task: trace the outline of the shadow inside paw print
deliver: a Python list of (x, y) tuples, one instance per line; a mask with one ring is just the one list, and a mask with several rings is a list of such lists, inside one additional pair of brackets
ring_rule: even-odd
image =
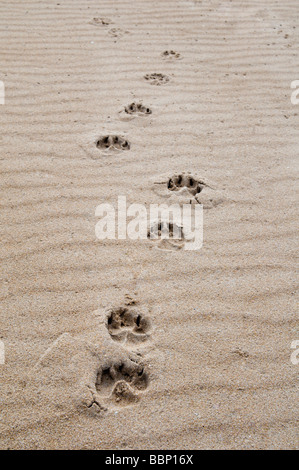
[(151, 74), (147, 74), (143, 77), (152, 85), (154, 85), (158, 86), (166, 84), (168, 81), (169, 83), (169, 77), (161, 73), (153, 73)]
[(96, 147), (102, 149), (111, 149), (126, 150), (130, 149), (130, 144), (127, 140), (122, 137), (115, 135), (106, 135), (108, 136), (103, 136), (99, 138), (96, 142)]
[(134, 309), (130, 309), (126, 307), (122, 307), (109, 311), (107, 318), (107, 328), (112, 339), (116, 341), (125, 342), (134, 342), (132, 343), (143, 342), (149, 338), (150, 321), (140, 313)]

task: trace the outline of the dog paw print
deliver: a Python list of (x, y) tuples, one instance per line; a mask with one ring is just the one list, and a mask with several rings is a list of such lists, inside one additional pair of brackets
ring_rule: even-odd
[(139, 311), (125, 307), (118, 307), (120, 308), (113, 309), (108, 312), (106, 325), (111, 338), (116, 341), (123, 342), (139, 343), (146, 341), (149, 337), (150, 321), (145, 317)]
[(107, 409), (108, 404), (123, 405), (129, 405), (135, 403), (140, 400), (142, 392), (148, 387), (149, 379), (148, 374), (145, 367), (139, 358), (128, 357), (129, 358), (115, 362), (109, 366), (100, 368), (97, 373), (95, 386), (96, 392), (94, 396), (94, 403), (100, 410), (101, 411)]
[(96, 26), (107, 26), (112, 23), (112, 22), (113, 21), (108, 18), (104, 18), (94, 17), (90, 24)]
[(108, 32), (109, 36), (114, 37), (112, 38), (118, 39), (122, 38), (125, 34), (129, 34), (129, 31), (124, 30), (120, 28), (111, 28)]
[(145, 106), (141, 103), (136, 103), (134, 102), (124, 107), (126, 108), (124, 108), (125, 113), (133, 115), (133, 114), (142, 115), (148, 115), (152, 113), (151, 109), (149, 107)]
[(164, 59), (171, 59), (169, 60), (175, 59), (179, 59), (181, 57), (180, 54), (181, 53), (178, 53), (173, 50), (166, 50), (161, 54)]
[(199, 180), (191, 175), (182, 173), (183, 174), (176, 174), (174, 175), (168, 180), (167, 185), (168, 190), (173, 191), (178, 191), (183, 188), (187, 188), (190, 194), (194, 195), (194, 196), (202, 191), (206, 185), (203, 181)]
[(160, 220), (151, 224), (151, 225), (148, 231), (147, 238), (155, 243), (157, 247), (162, 250), (175, 251), (180, 250), (184, 247), (186, 242), (184, 232), (182, 226), (174, 222)]
[(143, 77), (152, 85), (154, 85), (158, 86), (166, 84), (168, 81), (169, 83), (169, 77), (161, 73), (153, 73), (151, 74), (147, 74)]
[(124, 138), (117, 135), (107, 135), (99, 138), (96, 142), (96, 147), (100, 149), (109, 149), (126, 150), (130, 149), (130, 145), (129, 141)]
[[(200, 179), (191, 175), (190, 173), (183, 173), (174, 175), (167, 180), (167, 192), (173, 192), (174, 196), (176, 194), (178, 201), (185, 201), (192, 204), (201, 204), (206, 209), (211, 209), (223, 203), (225, 199), (222, 191), (216, 189)], [(189, 198), (191, 194), (193, 198)]]

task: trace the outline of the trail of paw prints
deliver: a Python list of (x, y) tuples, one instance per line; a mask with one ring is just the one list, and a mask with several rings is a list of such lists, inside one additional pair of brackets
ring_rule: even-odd
[(170, 80), (169, 77), (161, 73), (153, 73), (149, 74), (144, 75), (144, 79), (148, 81), (151, 85), (157, 85), (155, 86), (165, 85)]
[(177, 60), (181, 58), (181, 57), (180, 53), (175, 52), (177, 51), (171, 50), (166, 50), (160, 55), (164, 58), (162, 59), (171, 60)]
[(149, 330), (150, 332), (151, 326), (149, 319), (141, 313), (138, 309), (126, 307), (121, 307), (117, 308), (111, 309), (108, 312), (106, 326), (111, 337), (115, 341), (126, 343), (134, 343), (136, 344), (144, 342), (150, 338)]
[(123, 137), (122, 136), (114, 135), (106, 135), (99, 137), (96, 141), (96, 147), (99, 149), (108, 150), (129, 150), (131, 145), (129, 141)]
[(177, 251), (183, 249), (185, 245), (186, 240), (183, 228), (181, 225), (174, 222), (170, 222), (163, 220), (158, 220), (150, 225), (148, 232), (147, 237), (150, 241), (152, 241), (155, 247), (161, 250), (172, 251)]

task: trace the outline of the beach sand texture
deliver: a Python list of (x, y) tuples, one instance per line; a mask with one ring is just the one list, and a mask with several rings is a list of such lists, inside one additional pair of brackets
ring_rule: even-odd
[[(291, 104), (291, 81), (298, 80), (299, 6), (298, 0), (185, 0), (21, 1), (0, 1), (1, 79), (5, 86), (5, 104), (0, 106), (1, 188), (1, 286), (0, 339), (5, 345), (5, 364), (0, 365), (0, 449), (298, 449), (298, 366), (291, 363), (291, 342), (299, 339), (296, 311), (296, 266), (298, 219), (296, 186), (298, 165), (298, 105)], [(195, 201), (190, 187), (170, 192), (167, 181), (188, 175), (205, 184), (197, 200), (204, 205), (204, 244), (200, 251), (189, 251), (147, 240), (98, 240), (95, 235), (95, 208), (104, 201), (115, 205), (120, 194), (130, 203), (142, 204)]]

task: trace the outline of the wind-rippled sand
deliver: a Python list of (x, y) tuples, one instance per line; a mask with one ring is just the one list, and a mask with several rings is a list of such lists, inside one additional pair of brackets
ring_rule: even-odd
[[(298, 447), (298, 366), (291, 363), (291, 343), (299, 338), (296, 312), (296, 266), (298, 219), (296, 187), (298, 164), (298, 105), (291, 104), (291, 82), (298, 79), (299, 1), (257, 0), (145, 1), (4, 1), (0, 2), (1, 80), (5, 83), (6, 102), (0, 106), (2, 203), (1, 254), (2, 275), (0, 338), (5, 344), (6, 362), (0, 366), (0, 448), (21, 449), (294, 449)], [(127, 197), (128, 203), (146, 204), (166, 202), (168, 196), (181, 202), (194, 197), (188, 186), (171, 192), (168, 187), (170, 177), (180, 185), (188, 173), (197, 181), (206, 181), (198, 201), (204, 204), (204, 245), (200, 251), (186, 251), (180, 246), (169, 250), (148, 240), (97, 240), (95, 208), (104, 201), (116, 205), (119, 194)], [(123, 110), (134, 103), (144, 107)], [(119, 148), (106, 150), (107, 143)]]

